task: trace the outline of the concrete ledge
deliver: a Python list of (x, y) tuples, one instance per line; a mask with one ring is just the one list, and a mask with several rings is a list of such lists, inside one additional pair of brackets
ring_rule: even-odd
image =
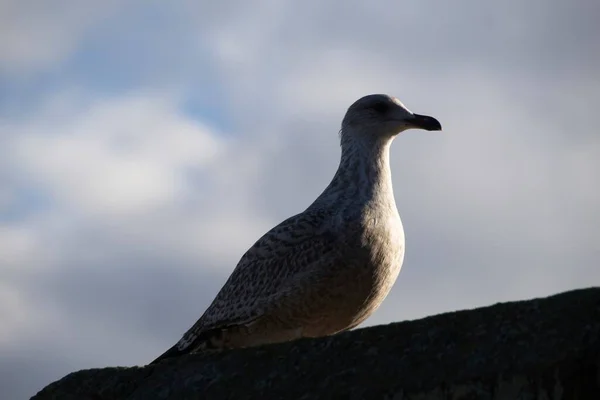
[(572, 291), (541, 299), (498, 304), (488, 307), (433, 316), (424, 319), (362, 329), (328, 337), (226, 352), (208, 356), (190, 355), (148, 367), (91, 369), (74, 372), (44, 388), (33, 399), (147, 400), (162, 399), (436, 399), (600, 399), (600, 287)]

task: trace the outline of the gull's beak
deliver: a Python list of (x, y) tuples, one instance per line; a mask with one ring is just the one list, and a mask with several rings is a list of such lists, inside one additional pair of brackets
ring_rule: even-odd
[(416, 128), (422, 129), (430, 131), (441, 131), (442, 129), (440, 122), (436, 119), (432, 117), (424, 115), (413, 114), (412, 118), (408, 119), (408, 122)]

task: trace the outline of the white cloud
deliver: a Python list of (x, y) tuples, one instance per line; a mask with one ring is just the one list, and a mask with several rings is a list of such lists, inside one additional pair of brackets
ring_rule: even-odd
[(67, 206), (86, 213), (109, 214), (142, 214), (171, 202), (187, 188), (184, 176), (185, 169), (202, 168), (216, 157), (220, 146), (219, 139), (205, 127), (193, 123), (178, 115), (174, 105), (159, 99), (140, 96), (102, 102), (95, 104), (65, 124), (54, 125), (39, 120), (34, 127), (14, 128), (13, 133), (13, 155), (15, 164), (22, 171), (26, 178), (47, 189), (51, 197)]

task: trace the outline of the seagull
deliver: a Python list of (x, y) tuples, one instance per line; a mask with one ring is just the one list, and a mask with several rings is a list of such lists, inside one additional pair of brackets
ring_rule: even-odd
[(404, 259), (405, 245), (404, 231), (394, 198), (389, 158), (391, 142), (400, 132), (413, 128), (439, 132), (442, 126), (435, 118), (410, 112), (397, 98), (383, 94), (371, 94), (357, 100), (348, 109), (342, 121), (340, 133), (341, 157), (338, 169), (328, 186), (306, 210), (285, 220), (266, 233), (247, 250), (228, 279), (206, 311), (178, 342), (150, 364), (186, 354), (212, 352), (289, 341), (301, 338), (326, 336), (352, 329), (364, 321), (379, 307), (397, 279)]

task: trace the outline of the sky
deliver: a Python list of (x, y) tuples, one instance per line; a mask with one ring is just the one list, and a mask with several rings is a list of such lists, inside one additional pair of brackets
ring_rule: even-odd
[(390, 152), (394, 191), (406, 236), (406, 257), (397, 283), (379, 310), (361, 326), (369, 326), (600, 285), (600, 140), (597, 117), (600, 104), (600, 3), (594, 0), (481, 2), (473, 0), (441, 1), (272, 0), (175, 1), (0, 0), (0, 385), (5, 399), (28, 398), (49, 383), (73, 371), (95, 367), (145, 365), (176, 342), (205, 310), (245, 250), (272, 226), (307, 207), (331, 180), (340, 159), (338, 131), (347, 106), (370, 92), (396, 95), (411, 111), (436, 117), (443, 124), (443, 132), (407, 131), (397, 137)]

